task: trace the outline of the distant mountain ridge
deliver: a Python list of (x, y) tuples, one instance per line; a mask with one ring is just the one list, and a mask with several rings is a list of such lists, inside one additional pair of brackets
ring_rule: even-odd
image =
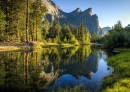
[(111, 27), (104, 27), (100, 29), (103, 31), (103, 35), (107, 34), (110, 29), (111, 31)]
[(75, 10), (69, 13), (64, 13), (66, 12), (62, 11), (63, 10), (52, 1), (50, 0), (43, 0), (43, 5), (47, 7), (48, 11), (47, 15), (46, 16), (47, 20), (48, 19), (51, 23), (54, 18), (55, 15), (56, 17), (59, 21), (60, 21), (61, 25), (66, 24), (72, 24), (78, 26), (80, 25), (80, 22), (83, 22), (87, 27), (89, 31), (89, 33), (92, 33), (93, 30), (96, 34), (100, 34), (101, 33), (101, 29), (99, 25), (98, 15), (97, 17), (97, 15), (92, 13), (92, 8), (89, 8), (84, 11), (80, 11), (82, 10), (79, 8), (78, 8)]

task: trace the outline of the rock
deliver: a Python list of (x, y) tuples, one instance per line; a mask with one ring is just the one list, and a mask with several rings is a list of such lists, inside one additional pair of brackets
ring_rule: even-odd
[(78, 26), (80, 25), (80, 22), (83, 22), (87, 27), (89, 31), (89, 33), (92, 33), (92, 29), (96, 34), (100, 34), (101, 29), (99, 25), (98, 15), (97, 17), (97, 15), (92, 13), (92, 8), (89, 8), (84, 11), (80, 11), (82, 10), (79, 8), (78, 8), (75, 10), (69, 13), (64, 13), (66, 12), (62, 11), (63, 10), (52, 1), (50, 0), (43, 0), (43, 5), (47, 7), (48, 11), (47, 15), (46, 16), (46, 17), (51, 23), (53, 20), (55, 15), (56, 17), (59, 21), (60, 21), (61, 25), (66, 24), (72, 24)]
[(105, 27), (101, 28), (101, 29), (103, 33), (101, 34), (103, 35), (107, 34), (110, 29), (111, 31), (111, 28), (109, 27)]

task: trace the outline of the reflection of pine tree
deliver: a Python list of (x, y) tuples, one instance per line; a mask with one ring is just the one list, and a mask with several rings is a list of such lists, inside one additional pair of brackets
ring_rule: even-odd
[[(26, 90), (28, 88), (35, 89), (35, 88), (39, 89), (41, 88), (43, 89), (46, 84), (44, 83), (46, 83), (46, 79), (42, 78), (39, 77), (40, 73), (41, 73), (42, 69), (39, 65), (39, 63), (41, 60), (41, 53), (40, 51), (38, 52), (14, 52), (4, 53), (6, 54), (2, 53), (1, 52), (0, 58), (3, 62), (4, 61), (1, 65), (3, 67), (4, 71), (1, 71), (1, 66), (0, 68), (1, 74), (5, 74), (2, 76), (0, 76), (1, 77), (0, 82), (0, 87), (4, 87), (5, 90), (11, 89), (10, 90), (14, 89), (15, 90), (19, 90), (21, 89)], [(1, 83), (1, 78), (3, 81), (2, 85)], [(5, 58), (2, 57), (4, 56)]]
[[(87, 78), (91, 78), (92, 76), (92, 72), (96, 72), (97, 70), (99, 57), (99, 53), (98, 52), (91, 54), (90, 46), (86, 46), (80, 47), (76, 46), (76, 47), (62, 49), (58, 48), (55, 48), (45, 49), (42, 51), (24, 52), (18, 52), (4, 53), (0, 53), (0, 59), (4, 62), (0, 62), (1, 66), (0, 69), (2, 76), (0, 76), (0, 87), (4, 87), (3, 86), (8, 89), (9, 86), (15, 89), (15, 88), (19, 89), (22, 88), (24, 89), (29, 88), (44, 89), (44, 87), (49, 87), (46, 85), (49, 85), (61, 76), (61, 75), (66, 73), (74, 76), (78, 76), (78, 77), (82, 75), (86, 76)], [(48, 80), (46, 79), (44, 78), (48, 78)]]

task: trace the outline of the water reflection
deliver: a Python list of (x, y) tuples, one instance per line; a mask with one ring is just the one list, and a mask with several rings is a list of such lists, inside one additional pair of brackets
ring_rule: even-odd
[(41, 55), (38, 55), (38, 52), (10, 52), (8, 53), (0, 53), (0, 66), (1, 64), (0, 70), (1, 74), (0, 72), (0, 89), (4, 91), (19, 91), (17, 90), (21, 91), (25, 91), (30, 89), (33, 90), (37, 90), (37, 88), (44, 88), (44, 87), (46, 83), (46, 82), (45, 78), (40, 78), (39, 75), (41, 72), (43, 67), (40, 64), (39, 66), (39, 61), (41, 61)]
[(96, 87), (101, 85), (101, 79), (105, 76), (110, 73), (110, 70), (107, 70), (108, 67), (106, 63), (107, 57), (107, 56), (104, 51), (96, 49), (91, 49), (90, 46), (85, 46), (81, 47), (75, 46), (76, 47), (62, 49), (58, 48), (48, 48), (41, 50), (33, 51), (29, 51), (7, 52), (0, 52), (0, 80), (0, 90), (3, 91), (9, 91), (7, 90), (14, 91), (27, 91), (25, 92), (32, 91), (42, 91), (48, 89), (49, 91), (52, 90), (57, 89), (60, 85), (61, 87), (70, 86), (74, 87), (73, 86), (82, 84), (87, 88), (91, 89), (93, 88), (97, 88), (99, 87)]

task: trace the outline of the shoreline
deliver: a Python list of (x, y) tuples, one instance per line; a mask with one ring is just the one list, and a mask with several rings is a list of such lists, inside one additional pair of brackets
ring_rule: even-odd
[(76, 46), (78, 46), (74, 44), (70, 44), (66, 43), (68, 44), (64, 44), (50, 43), (38, 42), (34, 42), (24, 43), (26, 42), (20, 43), (12, 43), (4, 42), (0, 42), (0, 52), (3, 51), (9, 51), (22, 50), (31, 50), (35, 49), (48, 48), (55, 46), (59, 46), (61, 48), (66, 48)]
[(108, 61), (108, 65), (112, 67), (113, 67), (113, 71), (111, 75), (105, 77), (103, 83), (103, 85), (100, 91), (103, 92), (113, 92), (111, 91), (116, 92), (114, 91), (119, 92), (129, 92), (130, 88), (130, 66), (129, 68), (130, 60), (129, 56), (130, 54), (130, 49), (128, 48), (118, 48), (114, 50), (121, 51), (121, 52), (116, 54), (116, 55), (109, 57)]
[(0, 42), (0, 52), (3, 51), (9, 51), (24, 50), (31, 50), (38, 49), (47, 48), (56, 47), (63, 48), (67, 48), (75, 46), (85, 45), (100, 46), (102, 46), (100, 44), (96, 43), (92, 44), (94, 43), (86, 44), (73, 44), (65, 43), (61, 44), (55, 43), (39, 42), (27, 42), (29, 43), (23, 42), (12, 43), (6, 42)]

